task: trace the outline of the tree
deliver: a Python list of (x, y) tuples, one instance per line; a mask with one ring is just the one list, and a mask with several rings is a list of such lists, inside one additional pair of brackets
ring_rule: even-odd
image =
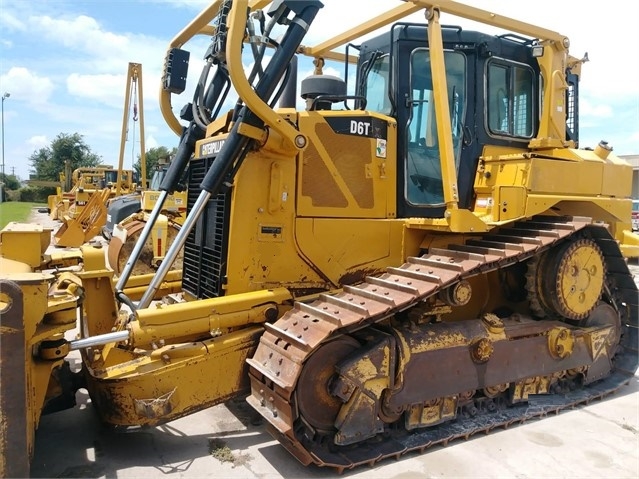
[(71, 171), (81, 167), (94, 167), (102, 164), (102, 158), (98, 155), (92, 152), (90, 148), (84, 141), (83, 136), (78, 133), (71, 134), (61, 133), (56, 136), (49, 147), (41, 148), (33, 153), (28, 159), (38, 179), (58, 181), (60, 173), (65, 171), (65, 162), (68, 161), (70, 165)]
[(20, 182), (16, 176), (12, 175), (0, 174), (0, 182), (4, 184), (5, 190), (18, 190), (21, 186)]
[[(146, 161), (146, 171), (149, 180), (153, 176), (153, 172), (161, 160), (168, 163), (171, 158), (176, 154), (177, 150), (174, 146), (170, 151), (167, 147), (162, 146), (158, 147), (155, 147), (148, 150), (145, 155)], [(139, 177), (141, 173), (140, 155), (139, 154), (137, 160), (133, 166)]]

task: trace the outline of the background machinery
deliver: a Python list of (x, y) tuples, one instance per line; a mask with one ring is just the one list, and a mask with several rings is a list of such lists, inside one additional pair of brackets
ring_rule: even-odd
[[(169, 168), (169, 162), (157, 165), (147, 189), (136, 194), (121, 196), (113, 199), (108, 204), (106, 225), (102, 228), (102, 236), (109, 241), (107, 257), (109, 265), (118, 276), (121, 272), (144, 227), (147, 223), (151, 212), (160, 196), (160, 185)], [(162, 211), (154, 223), (152, 232), (132, 271), (136, 275), (151, 273), (155, 271), (163, 259), (167, 249), (172, 242), (184, 220), (186, 209), (187, 195), (184, 186), (180, 186), (180, 191), (176, 191), (167, 197), (163, 205)], [(181, 270), (181, 255), (172, 263), (175, 270)]]
[[(132, 109), (134, 122), (139, 122), (140, 138), (140, 155), (141, 187), (135, 192), (116, 196), (108, 202), (105, 219), (100, 225), (102, 234), (109, 242), (108, 258), (110, 267), (119, 274), (148, 219), (149, 214), (159, 197), (159, 187), (168, 169), (168, 164), (162, 164), (154, 171), (149, 185), (147, 181), (146, 151), (144, 144), (144, 119), (142, 77), (142, 65), (137, 63), (129, 63), (120, 150), (119, 166), (122, 168), (126, 140), (129, 129), (129, 114)], [(184, 191), (177, 191), (167, 197), (161, 214), (157, 216), (152, 232), (143, 249), (142, 256), (135, 265), (133, 272), (137, 275), (152, 273), (163, 259), (166, 249), (176, 235), (186, 210), (186, 195)], [(175, 264), (175, 268), (180, 269), (179, 260)]]
[[(172, 40), (167, 56), (160, 103), (167, 122), (181, 136), (177, 154), (162, 183), (158, 200), (117, 281), (104, 263), (104, 252), (90, 245), (82, 248), (83, 269), (63, 276), (24, 271), (3, 277), (0, 286), (11, 329), (1, 337), (24, 352), (24, 362), (2, 354), (3, 373), (9, 360), (20, 363), (30, 388), (3, 395), (2, 419), (13, 440), (0, 444), (4, 458), (13, 447), (30, 448), (40, 413), (78, 385), (64, 373), (64, 356), (71, 350), (82, 350), (83, 381), (102, 420), (117, 426), (156, 425), (250, 392), (247, 401), (264, 417), (274, 435), (301, 463), (344, 469), (366, 464), (586, 402), (616, 390), (633, 376), (637, 367), (638, 293), (622, 253), (637, 256), (639, 238), (630, 231), (630, 165), (612, 155), (604, 142), (592, 150), (578, 149), (578, 81), (582, 62), (568, 54), (569, 40), (557, 33), (447, 0), (398, 2), (391, 10), (314, 47), (301, 44), (323, 4), (317, 0), (299, 1), (266, 1), (214, 1)], [(132, 272), (160, 212), (186, 169), (188, 180), (188, 215), (157, 271), (143, 289)], [(182, 45), (199, 32), (213, 36), (192, 102), (181, 111), (186, 128), (172, 114), (169, 95), (184, 91), (189, 58)], [(294, 109), (292, 59), (297, 55), (314, 58), (318, 73), (303, 81), (300, 92), (308, 108)], [(442, 12), (501, 27), (513, 33), (496, 37), (439, 24)], [(81, 305), (81, 338), (68, 342), (61, 334)], [(346, 81), (320, 72), (325, 60), (344, 61)], [(178, 254), (183, 253), (181, 287), (176, 292), (169, 273)], [(428, 26), (403, 21), (408, 14), (425, 11)], [(231, 85), (240, 97), (227, 113), (222, 110)], [(253, 56), (254, 66), (247, 76), (241, 62), (242, 48)], [(38, 298), (40, 310), (22, 314), (29, 306), (24, 297)], [(382, 34), (361, 41), (363, 35), (384, 28)], [(579, 178), (573, 185), (556, 179)]]
[[(138, 63), (128, 63), (118, 168), (114, 170), (111, 166), (106, 169), (98, 168), (90, 169), (81, 167), (72, 174), (73, 188), (67, 193), (58, 192), (58, 199), (49, 198), (49, 203), (56, 205), (50, 208), (52, 218), (62, 221), (61, 227), (55, 232), (54, 239), (57, 245), (67, 247), (78, 247), (87, 242), (100, 233), (108, 220), (108, 204), (122, 197), (137, 196), (146, 188), (146, 168), (144, 138), (144, 119), (142, 73), (142, 65)], [(124, 170), (124, 153), (129, 131), (130, 119), (139, 125), (140, 141), (140, 160), (141, 164), (140, 181), (136, 181), (133, 170)], [(135, 135), (131, 143), (135, 144)], [(136, 134), (134, 128), (131, 133)]]

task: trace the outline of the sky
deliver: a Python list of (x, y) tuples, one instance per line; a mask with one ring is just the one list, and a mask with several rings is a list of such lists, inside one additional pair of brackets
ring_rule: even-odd
[[(59, 133), (80, 133), (93, 152), (101, 156), (104, 164), (118, 165), (123, 117), (126, 111), (128, 127), (123, 165), (129, 169), (139, 153), (139, 122), (132, 121), (132, 108), (124, 105), (128, 62), (142, 63), (145, 148), (164, 146), (171, 148), (178, 145), (178, 138), (166, 124), (160, 112), (158, 97), (162, 67), (168, 44), (209, 2), (202, 0), (0, 0), (0, 92), (11, 94), (3, 101), (4, 151), (5, 172), (27, 180), (31, 166), (28, 159), (39, 148), (48, 146)], [(601, 140), (606, 140), (618, 155), (639, 154), (639, 64), (634, 57), (639, 38), (635, 15), (627, 9), (627, 0), (610, 0), (595, 9), (586, 7), (581, 0), (538, 0), (534, 2), (487, 0), (472, 0), (475, 6), (562, 33), (571, 39), (571, 55), (580, 58), (587, 52), (590, 61), (583, 66), (580, 87), (580, 147), (594, 147)], [(314, 45), (401, 2), (390, 0), (324, 0), (325, 7), (321, 10), (303, 43)], [(199, 76), (208, 39), (200, 36), (185, 46), (192, 52), (186, 93), (171, 99), (176, 112), (190, 100), (194, 84)], [(493, 33), (492, 29), (443, 14), (440, 22)], [(299, 80), (312, 72), (312, 66), (301, 62)], [(339, 75), (338, 69), (324, 72)]]

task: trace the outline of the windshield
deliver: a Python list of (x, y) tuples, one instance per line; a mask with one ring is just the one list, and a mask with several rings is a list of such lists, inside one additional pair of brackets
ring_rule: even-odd
[[(389, 83), (389, 55), (384, 55), (376, 57), (366, 77), (366, 90), (365, 95), (367, 102), (366, 109), (385, 114), (390, 115), (392, 110), (392, 106), (388, 96), (389, 92), (388, 81)], [(369, 62), (365, 62), (363, 66), (364, 71), (369, 68)]]
[(151, 180), (150, 186), (150, 190), (155, 191), (159, 191), (160, 187), (160, 185), (164, 176), (165, 171), (164, 169), (160, 169), (155, 171)]
[(111, 183), (115, 184), (117, 181), (118, 172), (116, 171), (105, 171), (104, 174), (105, 179), (107, 183)]
[[(411, 109), (406, 138), (407, 143), (406, 180), (405, 194), (408, 202), (415, 205), (440, 205), (444, 203), (440, 158), (437, 131), (429, 49), (420, 48), (413, 51), (411, 56), (410, 91), (411, 98), (410, 105)], [(448, 104), (450, 115), (456, 169), (458, 168), (461, 149), (462, 121), (466, 95), (465, 80), (466, 68), (464, 54), (449, 51), (445, 51), (446, 76), (448, 92)]]

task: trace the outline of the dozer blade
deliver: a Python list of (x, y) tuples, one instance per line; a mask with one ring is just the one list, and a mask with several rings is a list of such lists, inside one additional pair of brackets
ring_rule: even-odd
[(0, 477), (29, 477), (29, 454), (25, 454), (32, 446), (28, 433), (26, 368), (25, 353), (25, 332), (23, 320), (23, 293), (16, 283), (8, 281), (0, 281), (0, 369), (2, 373), (0, 380)]

